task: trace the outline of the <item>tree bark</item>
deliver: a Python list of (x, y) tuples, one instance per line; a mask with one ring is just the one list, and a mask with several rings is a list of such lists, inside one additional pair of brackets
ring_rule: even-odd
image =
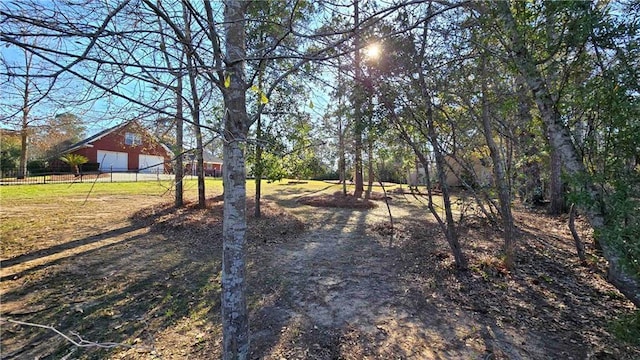
[(485, 59), (483, 56), (481, 67), (482, 83), (481, 114), (485, 140), (490, 151), (490, 155), (493, 163), (493, 169), (494, 179), (498, 192), (500, 207), (500, 211), (503, 222), (504, 234), (504, 247), (505, 259), (504, 264), (507, 269), (513, 269), (515, 261), (515, 232), (511, 210), (511, 193), (508, 181), (504, 167), (504, 163), (499, 151), (498, 147), (493, 137), (493, 133), (490, 119), (487, 96), (487, 81), (485, 67)]
[[(183, 192), (184, 168), (184, 148), (183, 140), (184, 122), (184, 103), (182, 95), (184, 87), (183, 84), (183, 75), (180, 70), (185, 55), (188, 51), (186, 44), (183, 44), (180, 55), (181, 55), (177, 72), (172, 65), (166, 43), (161, 17), (158, 17), (158, 25), (160, 36), (160, 49), (163, 53), (166, 65), (172, 75), (176, 77), (177, 85), (173, 88), (176, 98), (176, 113), (175, 117), (176, 137), (176, 143), (175, 148), (177, 156), (175, 160), (174, 178), (175, 190), (174, 206), (177, 208), (184, 206)], [(186, 10), (183, 3), (183, 17), (186, 17)]]
[[(23, 124), (22, 128), (20, 132), (21, 138), (21, 149), (19, 161), (19, 167), (17, 177), (19, 179), (24, 179), (27, 174), (27, 163), (28, 141), (28, 125), (25, 125), (25, 121), (23, 119)], [(23, 114), (23, 117), (26, 118), (28, 116)]]
[[(433, 111), (430, 103), (427, 106), (427, 118), (428, 134), (433, 150), (435, 158), (439, 181), (441, 185), (442, 196), (445, 210), (446, 228), (446, 237), (454, 257), (457, 269), (463, 270), (467, 268), (467, 261), (463, 254), (459, 241), (455, 227), (455, 222), (453, 216), (452, 207), (450, 198), (449, 187), (446, 181), (445, 166), (445, 160), (440, 148), (433, 122)], [(426, 163), (426, 159), (422, 159), (425, 172), (428, 167), (428, 163)], [(426, 100), (430, 102), (430, 98)]]
[(362, 78), (360, 48), (359, 25), (359, 5), (358, 0), (354, 1), (354, 30), (355, 28), (354, 43), (355, 50), (354, 59), (355, 82), (354, 91), (354, 147), (355, 177), (354, 175), (355, 186), (354, 197), (361, 198), (364, 191), (363, 166), (362, 151), (363, 146), (362, 141), (362, 133), (364, 125), (362, 119), (362, 103), (361, 80)]
[(222, 303), (223, 343), (223, 360), (243, 360), (248, 358), (249, 350), (249, 327), (246, 295), (245, 260), (246, 236), (246, 193), (245, 160), (243, 149), (247, 139), (249, 121), (246, 109), (246, 98), (245, 61), (246, 56), (245, 25), (245, 15), (248, 2), (230, 0), (225, 2), (224, 16), (226, 60), (227, 67), (225, 76), (229, 77), (229, 86), (223, 90), (225, 106), (223, 160), (224, 164), (223, 181), (224, 190), (223, 225)]
[(570, 208), (569, 226), (576, 248), (579, 259), (584, 263), (586, 260), (584, 244), (581, 239), (575, 227), (575, 219), (576, 213), (575, 204), (572, 204)]
[(184, 205), (183, 194), (183, 184), (184, 174), (183, 153), (183, 107), (182, 90), (183, 86), (182, 75), (178, 74), (176, 90), (176, 149), (177, 153), (175, 169), (174, 168), (175, 176), (175, 201), (174, 203), (175, 207), (181, 207)]
[(256, 139), (255, 162), (254, 177), (255, 175), (255, 196), (254, 215), (257, 219), (261, 217), (261, 206), (260, 202), (261, 198), (261, 183), (263, 175), (263, 167), (262, 156), (263, 150), (261, 141), (262, 139), (262, 131), (261, 116), (262, 115), (258, 114), (257, 121)]
[(29, 128), (29, 117), (30, 107), (29, 103), (30, 95), (30, 79), (31, 59), (32, 57), (25, 54), (27, 67), (25, 69), (26, 73), (25, 82), (25, 86), (23, 96), (22, 118), (21, 131), (21, 149), (19, 161), (19, 167), (17, 177), (19, 179), (24, 179), (27, 174), (28, 148), (29, 134), (28, 136)]
[(343, 195), (347, 195), (346, 176), (346, 168), (345, 145), (345, 139), (344, 132), (342, 124), (342, 118), (339, 118), (338, 130), (339, 152), (339, 171), (340, 181), (342, 184), (342, 189)]
[[(600, 194), (593, 182), (589, 180), (587, 171), (573, 143), (569, 130), (562, 121), (560, 114), (541, 74), (537, 68), (534, 60), (528, 51), (522, 38), (519, 33), (508, 2), (497, 2), (497, 6), (505, 31), (511, 43), (510, 56), (531, 90), (547, 130), (550, 144), (560, 155), (565, 170), (570, 175), (585, 179), (585, 191), (592, 204), (599, 204)], [(608, 244), (601, 242), (602, 252), (609, 262), (608, 279), (613, 284), (632, 301), (640, 307), (640, 284), (637, 279), (625, 272), (620, 265), (620, 258)], [(605, 217), (598, 205), (582, 208), (582, 213), (585, 214), (591, 225), (597, 233), (605, 225)]]
[(368, 164), (368, 180), (367, 189), (365, 195), (365, 199), (370, 199), (371, 195), (374, 178), (373, 153), (373, 141), (370, 134), (367, 140)]
[(565, 203), (562, 178), (562, 159), (558, 151), (557, 152), (552, 145), (550, 152), (550, 180), (549, 187), (550, 195), (549, 214), (554, 215), (559, 215), (563, 213), (565, 209)]
[[(342, 184), (342, 189), (343, 195), (347, 196), (346, 173), (345, 138), (345, 130), (343, 124), (342, 90), (342, 76), (338, 73), (338, 88), (340, 89), (338, 95), (338, 141), (339, 161), (338, 165), (339, 175), (339, 179)], [(338, 71), (340, 73), (341, 65), (340, 60), (338, 57)]]
[[(187, 67), (192, 99), (193, 97), (192, 115), (192, 119), (194, 127), (194, 131), (196, 140), (196, 169), (198, 188), (198, 206), (205, 209), (206, 205), (204, 167), (202, 131), (200, 124), (200, 98), (197, 86), (197, 70), (194, 66), (193, 55), (188, 51), (186, 51), (186, 55)], [(185, 40), (187, 43), (191, 43), (191, 36), (190, 27), (191, 20), (188, 16), (186, 9), (183, 10), (183, 15), (186, 26), (185, 33)]]

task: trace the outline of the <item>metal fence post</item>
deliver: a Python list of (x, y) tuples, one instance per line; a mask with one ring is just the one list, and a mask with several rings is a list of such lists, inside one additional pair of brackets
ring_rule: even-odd
[(113, 182), (113, 167), (111, 164), (110, 171), (110, 182)]

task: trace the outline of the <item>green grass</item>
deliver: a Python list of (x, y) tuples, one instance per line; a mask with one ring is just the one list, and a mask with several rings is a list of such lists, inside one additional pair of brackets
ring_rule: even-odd
[(0, 197), (4, 200), (42, 199), (72, 196), (86, 196), (90, 191), (92, 195), (112, 195), (129, 194), (152, 195), (162, 195), (171, 186), (170, 182), (133, 182), (111, 183), (97, 183), (94, 185), (90, 183), (60, 184), (17, 185), (5, 186), (0, 187)]
[[(94, 183), (51, 184), (17, 185), (0, 186), (0, 202), (7, 202), (21, 201), (34, 202), (58, 198), (68, 198), (93, 196), (124, 195), (166, 196), (170, 198), (173, 193), (172, 180), (158, 181), (120, 182), (108, 183), (100, 182)], [(263, 180), (262, 185), (263, 196), (275, 193), (297, 192), (301, 194), (323, 191), (332, 192), (341, 191), (342, 186), (321, 181), (306, 180), (299, 184), (292, 183), (296, 180), (284, 180), (271, 183)], [(222, 179), (215, 179), (207, 178), (205, 185), (207, 197), (219, 195), (223, 193)], [(197, 195), (197, 179), (184, 180), (185, 197), (189, 198)], [(253, 196), (255, 192), (255, 181), (248, 178), (246, 187), (248, 196)], [(374, 186), (374, 191), (381, 193), (382, 189), (378, 186)], [(353, 192), (353, 186), (350, 185), (346, 187), (349, 192)], [(391, 186), (388, 190), (397, 186)]]
[(609, 327), (611, 331), (617, 339), (628, 343), (635, 346), (640, 346), (640, 310), (637, 310), (630, 314), (621, 316), (610, 323)]
[[(160, 196), (165, 195), (170, 196), (173, 192), (171, 181), (168, 180), (164, 181), (119, 182), (109, 183), (94, 183), (53, 184), (19, 185), (0, 186), (0, 202), (8, 201), (23, 200), (28, 201), (32, 200), (39, 201), (56, 198), (73, 197), (99, 196), (112, 195), (135, 195)], [(222, 191), (222, 179), (206, 179), (205, 187), (208, 194), (220, 194)], [(197, 181), (189, 179), (184, 182), (185, 195), (189, 196), (197, 192)]]

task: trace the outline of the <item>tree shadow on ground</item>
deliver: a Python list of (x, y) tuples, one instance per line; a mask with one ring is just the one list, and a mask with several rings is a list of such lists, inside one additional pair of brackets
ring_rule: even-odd
[[(282, 277), (293, 283), (286, 285), (288, 300), (280, 302), (278, 311), (286, 321), (280, 325), (280, 335), (272, 347), (253, 347), (256, 358), (362, 359), (411, 358), (449, 359), (456, 358), (526, 359), (585, 358), (636, 358), (640, 350), (620, 343), (609, 335), (606, 328), (609, 320), (619, 312), (630, 312), (632, 306), (594, 271), (582, 269), (574, 261), (569, 247), (546, 244), (542, 247), (533, 245), (540, 234), (523, 234), (516, 271), (506, 272), (500, 260), (501, 237), (499, 233), (482, 224), (469, 223), (461, 232), (465, 252), (470, 256), (471, 271), (456, 272), (445, 241), (435, 223), (405, 219), (394, 247), (385, 246), (384, 238), (370, 232), (372, 226), (365, 221), (366, 212), (343, 209), (316, 209), (314, 216), (316, 225), (309, 230), (304, 240), (287, 249), (279, 249), (270, 257), (278, 260), (268, 271), (275, 272), (291, 269)], [(376, 265), (362, 265), (369, 260)]]
[[(222, 216), (221, 201), (208, 200), (208, 209), (198, 209), (191, 204), (182, 209), (174, 209), (170, 203), (142, 209), (131, 217), (131, 228), (149, 230), (135, 235), (112, 230), (96, 237), (112, 243), (40, 264), (4, 285), (2, 316), (8, 319), (51, 325), (66, 334), (76, 333), (90, 341), (119, 343), (136, 348), (99, 349), (95, 348), (79, 349), (48, 330), (3, 322), (3, 359), (42, 358), (61, 358), (71, 354), (74, 358), (101, 359), (109, 357), (142, 358), (162, 356), (185, 358), (219, 357), (221, 352), (220, 291)], [(267, 202), (263, 206), (263, 218), (249, 220), (247, 248), (251, 254), (259, 254), (262, 248), (275, 245), (303, 231), (305, 226), (299, 220)], [(248, 282), (255, 285), (249, 295), (251, 310), (268, 311), (269, 299), (279, 299), (284, 285), (251, 265), (256, 262), (250, 255)], [(75, 244), (85, 243), (87, 239), (71, 240)], [(57, 249), (73, 248), (62, 243)], [(251, 199), (246, 206), (254, 206)]]
[(335, 209), (316, 209), (316, 225), (309, 229), (303, 240), (274, 250), (269, 258), (278, 260), (268, 265), (270, 272), (280, 272), (282, 277), (290, 282), (287, 287), (287, 299), (281, 299), (279, 313), (287, 314), (281, 322), (279, 336), (271, 338), (272, 346), (265, 348), (262, 341), (253, 348), (252, 358), (278, 359), (283, 358), (327, 359), (398, 358), (451, 358), (464, 353), (465, 345), (455, 334), (457, 324), (447, 324), (447, 320), (439, 317), (421, 318), (420, 313), (433, 315), (436, 310), (435, 305), (424, 299), (418, 303), (401, 279), (397, 264), (399, 248), (388, 248), (384, 243), (368, 235), (367, 212)]
[[(220, 263), (219, 251), (195, 257), (189, 255), (189, 239), (179, 238), (179, 233), (169, 234), (141, 234), (110, 245), (56, 260), (31, 270), (30, 277), (3, 294), (3, 317), (16, 320), (51, 325), (66, 334), (78, 333), (84, 339), (99, 342), (112, 342), (138, 346), (141, 353), (150, 353), (157, 350), (154, 339), (162, 329), (173, 327), (182, 319), (187, 318), (195, 322), (214, 322), (219, 313), (219, 284), (217, 280)], [(93, 348), (79, 349), (47, 330), (12, 324), (3, 325), (3, 359), (46, 358), (61, 358), (72, 353), (75, 358), (104, 359), (111, 350)]]
[[(469, 257), (470, 271), (462, 276), (454, 276), (450, 266), (438, 267), (438, 261), (452, 262), (443, 241), (433, 241), (441, 236), (426, 232), (416, 224), (405, 227), (409, 240), (403, 246), (407, 276), (415, 284), (431, 281), (418, 292), (420, 298), (442, 297), (451, 309), (468, 314), (477, 320), (486, 348), (493, 353), (493, 358), (517, 359), (522, 358), (551, 359), (559, 357), (592, 358), (634, 358), (640, 355), (640, 349), (632, 348), (613, 339), (607, 330), (607, 323), (617, 315), (631, 311), (632, 305), (606, 281), (600, 269), (583, 267), (572, 252), (570, 234), (562, 238), (553, 236), (539, 224), (537, 232), (523, 232), (520, 237), (516, 269), (508, 273), (500, 260), (502, 239), (501, 233), (483, 224), (471, 224), (459, 230), (463, 249)], [(429, 253), (434, 254), (433, 262), (429, 260)], [(543, 219), (547, 224), (551, 219)]]
[[(462, 274), (454, 271), (446, 243), (434, 223), (409, 218), (399, 221), (394, 246), (387, 246), (387, 237), (373, 231), (376, 219), (384, 218), (385, 209), (359, 210), (305, 207), (289, 199), (281, 202), (287, 211), (266, 201), (262, 219), (249, 219), (247, 283), (251, 330), (251, 359), (377, 359), (400, 358), (441, 359), (466, 358), (558, 358), (563, 352), (577, 359), (592, 355), (623, 358), (628, 354), (640, 354), (613, 342), (602, 326), (612, 312), (627, 310), (627, 302), (587, 271), (576, 269), (565, 248), (536, 241), (540, 234), (524, 234), (515, 272), (506, 273), (495, 259), (500, 247), (499, 235), (481, 224), (462, 229), (461, 236), (466, 253), (470, 255), (471, 271)], [(80, 359), (125, 358), (220, 358), (221, 327), (220, 322), (221, 202), (211, 200), (208, 209), (190, 208), (169, 212), (170, 204), (144, 209), (132, 218), (132, 225), (143, 223), (150, 231), (104, 247), (60, 259), (39, 268), (24, 277), (4, 283), (2, 317), (51, 325), (68, 334), (75, 332), (89, 340), (119, 342), (138, 347), (134, 349), (77, 349), (46, 330), (3, 323), (3, 359), (60, 358), (70, 354)], [(305, 218), (305, 224), (288, 213)]]

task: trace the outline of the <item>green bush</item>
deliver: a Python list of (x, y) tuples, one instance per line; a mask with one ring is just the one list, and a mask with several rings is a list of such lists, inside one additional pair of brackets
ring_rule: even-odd
[(8, 173), (17, 170), (19, 163), (20, 152), (21, 150), (19, 145), (3, 139), (3, 141), (0, 141), (0, 171), (3, 173)]
[(392, 163), (386, 163), (384, 162), (380, 164), (379, 163), (376, 172), (376, 179), (385, 182), (402, 183), (406, 183), (406, 172), (403, 171), (401, 167), (396, 165)]
[(99, 169), (100, 163), (87, 163), (80, 165), (81, 172), (85, 173), (88, 172), (97, 172)]
[(42, 160), (31, 160), (27, 162), (27, 169), (30, 175), (39, 175), (48, 172), (47, 168), (47, 164), (46, 161)]
[(311, 180), (318, 180), (322, 181), (327, 180), (339, 180), (340, 175), (339, 177), (338, 171), (330, 170), (328, 170), (324, 172), (319, 174), (314, 174), (314, 175)]

